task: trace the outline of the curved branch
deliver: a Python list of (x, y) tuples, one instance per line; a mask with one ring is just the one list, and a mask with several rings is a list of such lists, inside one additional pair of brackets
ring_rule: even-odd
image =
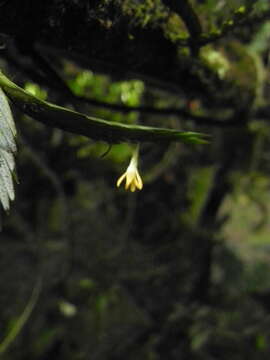
[(4, 74), (0, 72), (0, 85), (6, 94), (12, 101), (16, 105), (25, 113), (37, 120), (48, 126), (56, 127), (69, 132), (85, 136), (96, 140), (105, 141), (112, 143), (117, 143), (126, 141), (141, 142), (163, 142), (178, 141), (186, 143), (207, 143), (206, 139), (207, 135), (194, 132), (184, 132), (171, 129), (134, 125), (130, 125), (112, 122), (85, 115), (78, 112), (43, 101), (28, 93), (8, 79)]

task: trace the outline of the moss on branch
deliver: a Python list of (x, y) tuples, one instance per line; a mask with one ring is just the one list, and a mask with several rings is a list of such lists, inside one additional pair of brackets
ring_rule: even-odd
[[(225, 22), (219, 32), (203, 34), (198, 17), (188, 1), (180, 2), (186, 5), (178, 11), (188, 30), (185, 34), (185, 27), (180, 18), (175, 13), (171, 14), (161, 0), (148, 0), (144, 2), (140, 2), (133, 0), (79, 1), (64, 0), (60, 1), (52, 0), (44, 2), (11, 0), (1, 6), (0, 21), (0, 32), (10, 34), (14, 37), (16, 44), (27, 55), (27, 49), (34, 46), (40, 50), (43, 56), (52, 58), (67, 57), (75, 60), (77, 64), (97, 72), (107, 73), (114, 78), (141, 78), (153, 85), (182, 95), (186, 98), (199, 98), (209, 107), (227, 106), (232, 107), (245, 107), (247, 104), (239, 104), (238, 96), (239, 90), (244, 91), (233, 83), (220, 78), (199, 59), (193, 56), (196, 51), (190, 55), (181, 51), (180, 44), (196, 48), (224, 36), (240, 24), (245, 24), (247, 12), (238, 10), (232, 20)], [(183, 36), (190, 34), (189, 39), (183, 40)], [(178, 2), (169, 1), (176, 6)]]

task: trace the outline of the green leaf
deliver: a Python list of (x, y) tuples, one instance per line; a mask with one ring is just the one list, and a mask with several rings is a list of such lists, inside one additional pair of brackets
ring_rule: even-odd
[(41, 100), (25, 91), (16, 85), (0, 72), (0, 85), (11, 100), (25, 113), (48, 126), (56, 127), (69, 132), (88, 137), (92, 139), (111, 143), (130, 142), (166, 142), (177, 141), (192, 144), (202, 144), (207, 143), (207, 135), (194, 132), (187, 132), (171, 129), (153, 127), (137, 125), (132, 125), (109, 121), (90, 116)]

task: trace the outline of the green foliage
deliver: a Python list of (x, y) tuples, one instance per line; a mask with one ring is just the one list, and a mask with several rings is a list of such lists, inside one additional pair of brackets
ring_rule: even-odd
[[(144, 88), (143, 82), (138, 80), (134, 80), (111, 83), (108, 77), (101, 75), (95, 75), (89, 71), (75, 71), (67, 66), (67, 71), (70, 72), (69, 86), (77, 96), (78, 95), (92, 98), (96, 100), (114, 104), (115, 103), (121, 103), (127, 106), (136, 106), (140, 105), (140, 100), (143, 94)], [(138, 113), (133, 112), (123, 115), (119, 113), (113, 113), (107, 110), (99, 109), (96, 113), (99, 117), (108, 119), (114, 121), (133, 124), (137, 123), (139, 119)]]
[(41, 88), (36, 84), (28, 82), (26, 82), (24, 88), (24, 90), (33, 95), (42, 100), (46, 100), (47, 98), (47, 92)]
[(222, 79), (224, 78), (230, 69), (230, 63), (226, 57), (220, 52), (210, 47), (204, 47), (202, 50), (201, 54), (202, 58), (211, 69), (217, 72), (218, 76)]
[(126, 14), (133, 17), (135, 23), (141, 25), (143, 28), (149, 26), (147, 25), (155, 23), (157, 27), (166, 17), (167, 13), (162, 1), (158, 0), (148, 0), (141, 2), (134, 0), (123, 0), (125, 1), (120, 1), (124, 14)]
[(255, 10), (259, 11), (257, 12), (264, 11), (265, 11), (269, 9), (269, 2), (266, 0), (257, 0), (254, 5)]

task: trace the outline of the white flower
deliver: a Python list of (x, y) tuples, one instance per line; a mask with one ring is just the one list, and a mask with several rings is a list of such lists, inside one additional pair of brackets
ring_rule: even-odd
[(125, 173), (118, 179), (117, 183), (117, 187), (119, 187), (123, 181), (125, 179), (126, 179), (125, 188), (127, 191), (130, 187), (130, 191), (133, 192), (137, 189), (141, 190), (143, 188), (143, 184), (142, 180), (138, 171), (138, 161), (139, 149), (139, 145), (137, 145), (133, 152), (131, 160), (127, 169)]

